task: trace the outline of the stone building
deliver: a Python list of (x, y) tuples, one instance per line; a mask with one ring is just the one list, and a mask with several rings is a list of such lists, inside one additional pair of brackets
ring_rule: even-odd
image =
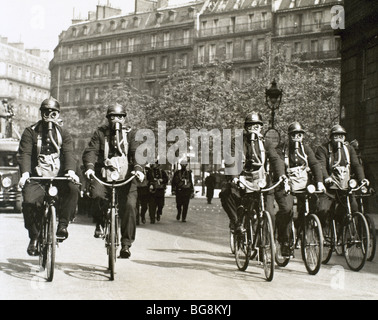
[[(15, 116), (13, 120), (16, 130), (21, 133), (25, 127), (35, 122), (39, 119), (39, 108), (42, 100), (50, 96), (50, 74), (48, 56), (48, 52), (37, 49), (25, 49), (23, 43), (9, 43), (7, 37), (0, 37), (0, 100), (7, 99), (14, 109)], [(5, 119), (1, 119), (1, 135), (4, 136), (6, 124)]]
[[(367, 176), (377, 191), (378, 185), (378, 75), (378, 2), (366, 0), (347, 0), (344, 5), (345, 11), (345, 29), (341, 30), (340, 35), (342, 40), (341, 61), (341, 106), (340, 113), (341, 123), (346, 129), (348, 133), (348, 140), (357, 139), (361, 150)], [(374, 209), (376, 213), (378, 208), (376, 197), (374, 201), (370, 201), (370, 206), (375, 205)]]

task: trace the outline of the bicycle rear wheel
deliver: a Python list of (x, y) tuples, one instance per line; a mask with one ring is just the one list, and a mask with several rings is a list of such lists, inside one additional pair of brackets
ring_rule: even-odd
[(262, 216), (262, 220), (260, 225), (260, 229), (259, 250), (261, 252), (262, 260), (265, 276), (267, 281), (272, 281), (274, 274), (274, 265), (275, 253), (274, 236), (272, 222), (270, 215), (267, 211), (263, 211)]
[(344, 226), (343, 233), (343, 243), (345, 258), (348, 265), (350, 269), (354, 271), (358, 271), (362, 269), (365, 264), (367, 258), (370, 239), (369, 236), (369, 229), (368, 224), (364, 216), (360, 212), (356, 212), (352, 214), (352, 219)]
[[(280, 267), (286, 267), (290, 261), (290, 257), (282, 256), (281, 249), (281, 245), (278, 240), (278, 230), (276, 225), (275, 232), (275, 237), (274, 235), (275, 242), (275, 260), (276, 264)], [(293, 234), (293, 230), (291, 230), (291, 235), (293, 240), (294, 235)]]
[(111, 208), (111, 217), (109, 227), (108, 251), (108, 266), (110, 273), (110, 280), (114, 280), (115, 271), (116, 253), (116, 231), (117, 233), (116, 224), (116, 219), (115, 208)]
[(313, 275), (317, 274), (320, 269), (322, 261), (323, 253), (323, 236), (321, 224), (319, 219), (315, 214), (310, 214), (305, 217), (304, 231), (302, 229), (302, 241), (301, 248), (302, 258), (304, 262), (306, 268), (309, 274)]
[(365, 214), (365, 217), (367, 221), (369, 227), (369, 231), (370, 239), (368, 251), (367, 261), (373, 261), (374, 257), (375, 257), (376, 247), (376, 232), (375, 225), (374, 221), (369, 214)]
[(333, 224), (333, 220), (331, 219), (332, 220), (327, 220), (323, 226), (322, 225), (323, 237), (323, 253), (322, 262), (323, 264), (327, 264), (331, 258), (333, 252), (335, 247), (336, 239), (335, 232)]
[(54, 206), (51, 206), (45, 209), (48, 211), (43, 220), (42, 231), (41, 229), (42, 234), (40, 255), (40, 265), (46, 272), (46, 278), (49, 283), (53, 280), (55, 267), (56, 240), (56, 210)]
[(250, 217), (248, 214), (244, 213), (241, 218), (241, 223), (245, 231), (240, 233), (241, 232), (234, 233), (235, 241), (235, 258), (236, 264), (239, 270), (244, 271), (247, 269), (249, 262), (251, 254), (251, 243), (252, 235), (249, 230), (252, 230)]

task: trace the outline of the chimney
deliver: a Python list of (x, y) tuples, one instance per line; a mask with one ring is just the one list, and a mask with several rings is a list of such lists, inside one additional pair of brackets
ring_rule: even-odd
[(135, 0), (135, 14), (141, 12), (148, 12), (153, 11), (156, 9), (157, 5), (157, 0)]
[(157, 3), (157, 9), (160, 9), (168, 7), (169, 4), (169, 0), (158, 0)]

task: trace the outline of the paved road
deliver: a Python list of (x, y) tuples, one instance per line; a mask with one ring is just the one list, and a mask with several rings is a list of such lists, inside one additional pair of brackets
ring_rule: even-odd
[(46, 283), (41, 272), (38, 272), (38, 258), (30, 257), (26, 254), (28, 239), (21, 214), (0, 213), (0, 299), (90, 299), (180, 300), (310, 299), (378, 299), (378, 265), (376, 261), (370, 262), (358, 273), (349, 270), (343, 257), (333, 257), (328, 265), (323, 266), (317, 276), (310, 276), (306, 271), (297, 251), (297, 257), (284, 268), (276, 268), (275, 276), (272, 282), (266, 282), (261, 268), (253, 261), (245, 272), (238, 271), (229, 249), (228, 236), (228, 220), (220, 205), (219, 199), (215, 199), (213, 205), (206, 204), (206, 200), (200, 198), (192, 200), (187, 223), (177, 222), (175, 216), (174, 199), (167, 197), (165, 210), (161, 222), (153, 225), (148, 222), (137, 229), (137, 239), (133, 246), (131, 260), (117, 260), (115, 281), (109, 281), (109, 275), (106, 269), (107, 259), (103, 241), (93, 237), (94, 227), (89, 217), (79, 216), (69, 228), (70, 236), (57, 250), (57, 266), (53, 283)]

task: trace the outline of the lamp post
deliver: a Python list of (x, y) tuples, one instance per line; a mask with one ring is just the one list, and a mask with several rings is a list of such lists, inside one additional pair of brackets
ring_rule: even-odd
[(274, 124), (275, 112), (279, 108), (282, 98), (282, 90), (278, 89), (277, 86), (275, 79), (274, 79), (271, 84), (270, 88), (265, 90), (266, 103), (268, 107), (271, 111), (271, 128), (275, 129), (274, 128)]

